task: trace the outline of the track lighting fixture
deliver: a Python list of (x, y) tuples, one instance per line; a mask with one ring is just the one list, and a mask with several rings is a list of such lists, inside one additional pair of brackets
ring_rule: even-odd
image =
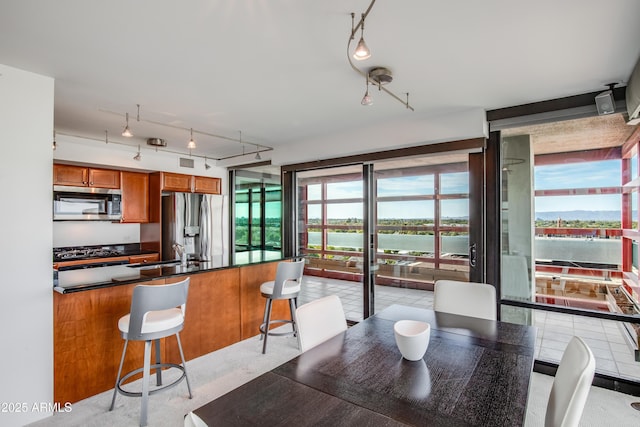
[(369, 82), (368, 77), (369, 76), (365, 77), (366, 83), (366, 91), (361, 101), (361, 105), (366, 106), (372, 105), (373, 104), (373, 100), (369, 93), (368, 88), (369, 90)]
[(56, 135), (55, 128), (53, 131), (53, 136), (52, 149), (55, 151), (57, 148)]
[(129, 128), (128, 123), (128, 111), (126, 114), (126, 125), (122, 133), (122, 136), (127, 137), (132, 137), (133, 135)]
[[(351, 13), (352, 23), (352, 27), (347, 46), (347, 58), (352, 69), (367, 79), (367, 90), (361, 101), (361, 105), (372, 105), (372, 100), (368, 91), (369, 83), (377, 85), (379, 90), (386, 93), (401, 103), (409, 110), (414, 111), (414, 108), (409, 103), (407, 94), (406, 100), (397, 95), (387, 88), (383, 86), (391, 81), (392, 77), (387, 67), (375, 67), (371, 68), (367, 71), (363, 70), (356, 66), (352, 59), (359, 61), (370, 57), (371, 53), (364, 40), (364, 27), (365, 21), (372, 9), (376, 0), (371, 1), (365, 12), (361, 14), (361, 19), (356, 25), (355, 20), (355, 13)], [(361, 36), (355, 48), (353, 54), (351, 54), (351, 46), (359, 29), (361, 32)]]
[(193, 138), (193, 130), (191, 127), (190, 132), (190, 139), (187, 145), (187, 148), (191, 149), (195, 149), (196, 147), (196, 143), (194, 139)]
[(108, 136), (108, 130), (105, 130), (105, 144), (108, 144), (109, 143)]
[[(365, 14), (363, 13), (360, 21), (361, 35), (360, 39), (356, 46), (353, 56), (354, 59), (359, 60), (363, 60), (367, 59), (372, 55), (363, 37), (364, 30)], [(352, 26), (353, 27), (353, 21), (355, 16), (352, 12)], [(352, 38), (354, 32), (353, 28), (352, 28)]]
[(260, 160), (262, 159), (259, 152), (259, 145), (256, 145), (256, 153), (254, 158), (256, 159), (254, 160)]
[(207, 170), (211, 168), (211, 166), (207, 164), (207, 157), (205, 157), (204, 165), (206, 170)]
[[(182, 126), (151, 120), (140, 116), (140, 104), (136, 104), (137, 108), (137, 114), (135, 118), (137, 121), (153, 125), (189, 132), (190, 137), (186, 147), (190, 156), (204, 158), (204, 155), (192, 154), (192, 150), (197, 149), (197, 143), (194, 137), (194, 132), (205, 137), (210, 137), (227, 141), (237, 143), (242, 147), (242, 154), (234, 154), (229, 156), (219, 157), (213, 156), (212, 160), (220, 160), (243, 156), (246, 154), (250, 154), (274, 150), (272, 147), (243, 140), (242, 131), (239, 131), (239, 138), (205, 131), (201, 129), (187, 128)], [(161, 138), (147, 138), (147, 145), (153, 146), (156, 151), (176, 152), (168, 149), (166, 141)], [(131, 137), (134, 136), (129, 127), (129, 117), (128, 112), (125, 115), (125, 126), (122, 135)], [(106, 130), (104, 139), (99, 139), (101, 142), (125, 145), (129, 147), (133, 145), (129, 143), (120, 142), (116, 140), (109, 140), (109, 136)], [(98, 108), (100, 112), (107, 113), (122, 118), (122, 112), (120, 112)], [(252, 153), (245, 153), (245, 145), (253, 145), (258, 149)], [(177, 150), (182, 153), (185, 150)]]
[(138, 145), (138, 149), (137, 154), (132, 158), (137, 161), (141, 161), (142, 157), (141, 158), (140, 145)]

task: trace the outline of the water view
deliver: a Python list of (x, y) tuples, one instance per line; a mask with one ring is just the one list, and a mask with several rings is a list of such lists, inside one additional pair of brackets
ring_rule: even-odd
[[(621, 258), (621, 240), (616, 239), (554, 238), (546, 237), (536, 237), (534, 245), (536, 260), (556, 260), (610, 264), (619, 265)], [(405, 252), (416, 251), (429, 253), (434, 251), (434, 235), (378, 234), (378, 247), (380, 251), (387, 250)], [(327, 245), (333, 247), (361, 249), (363, 245), (363, 233), (349, 233), (327, 232)], [(442, 236), (442, 253), (466, 256), (468, 252), (468, 238), (465, 234), (456, 236)], [(321, 245), (321, 232), (308, 232), (308, 241), (309, 245)]]

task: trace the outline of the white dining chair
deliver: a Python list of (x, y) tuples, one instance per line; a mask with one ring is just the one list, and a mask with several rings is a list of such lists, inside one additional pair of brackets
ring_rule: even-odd
[(202, 419), (192, 412), (190, 412), (184, 416), (184, 427), (207, 427), (207, 425)]
[(566, 348), (562, 357), (554, 379), (547, 406), (545, 418), (545, 427), (578, 427), (592, 383), (595, 371), (595, 358), (592, 352), (585, 342), (580, 337), (573, 337)]
[(298, 338), (300, 350), (304, 352), (348, 329), (342, 304), (338, 296), (334, 295), (330, 295), (325, 297), (312, 301), (297, 308), (296, 313), (296, 317), (298, 329)]
[(455, 314), (492, 320), (497, 320), (497, 307), (495, 287), (486, 283), (466, 282), (450, 280), (436, 280), (434, 287), (434, 297), (433, 306), (435, 311)]

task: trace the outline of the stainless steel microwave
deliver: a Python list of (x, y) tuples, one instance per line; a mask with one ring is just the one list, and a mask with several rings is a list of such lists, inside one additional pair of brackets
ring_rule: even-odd
[(88, 187), (54, 186), (53, 190), (53, 220), (86, 220), (117, 221), (121, 220), (122, 215), (121, 208), (122, 202), (121, 190), (117, 189), (109, 189)]

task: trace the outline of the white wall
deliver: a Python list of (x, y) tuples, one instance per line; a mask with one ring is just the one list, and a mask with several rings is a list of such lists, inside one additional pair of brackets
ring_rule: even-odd
[(271, 153), (272, 163), (282, 165), (387, 150), (434, 143), (467, 139), (487, 136), (486, 114), (483, 109), (476, 108), (461, 112), (426, 117), (414, 112), (409, 112), (401, 119), (394, 121), (386, 121), (361, 129), (347, 131), (298, 142), (284, 146), (279, 146)]
[(2, 232), (0, 282), (2, 293), (0, 300), (0, 320), (3, 326), (0, 364), (3, 368), (0, 389), (0, 403), (26, 403), (26, 412), (13, 411), (0, 413), (0, 425), (10, 426), (23, 425), (51, 415), (49, 411), (33, 411), (33, 405), (50, 405), (53, 400), (53, 368), (52, 253), (52, 211), (51, 207), (53, 104), (54, 98), (54, 79), (0, 65), (0, 142), (2, 149), (0, 160), (0, 183), (3, 190), (0, 224)]

